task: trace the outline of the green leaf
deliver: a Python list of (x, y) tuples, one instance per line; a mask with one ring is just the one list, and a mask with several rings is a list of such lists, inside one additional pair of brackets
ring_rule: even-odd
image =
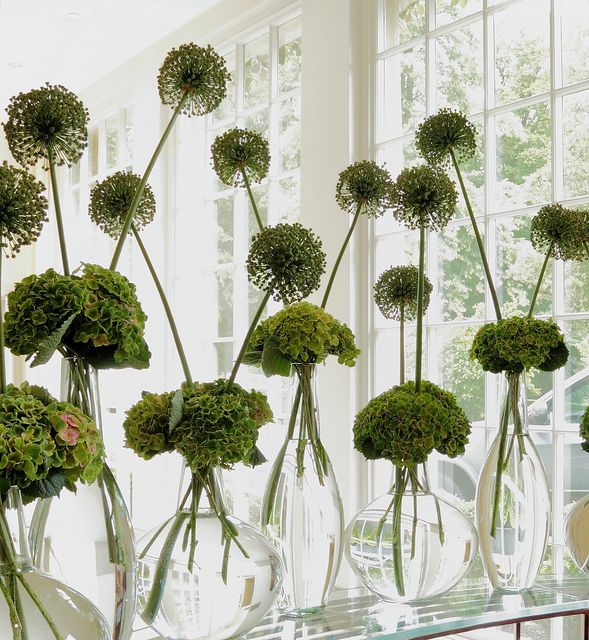
[(6, 495), (8, 492), (11, 486), (11, 482), (7, 479), (1, 476), (0, 481), (0, 495)]
[(32, 495), (34, 494), (41, 498), (50, 498), (58, 496), (67, 483), (66, 477), (59, 472), (47, 477), (47, 478), (35, 481), (27, 489), (27, 493)]
[(589, 441), (584, 441), (586, 442), (581, 443), (581, 446), (584, 451), (589, 453)]
[(267, 462), (267, 459), (258, 447), (254, 445), (247, 455), (247, 458), (245, 462), (248, 466), (255, 467), (264, 463)]
[(290, 372), (291, 362), (282, 353), (279, 348), (278, 340), (274, 337), (271, 337), (266, 340), (262, 354), (261, 361), (262, 368), (266, 376), (269, 377), (274, 375), (289, 376)]
[(243, 364), (258, 366), (261, 364), (262, 355), (262, 351), (247, 351), (244, 355), (242, 360)]
[(37, 353), (30, 366), (33, 367), (39, 366), (47, 363), (51, 358), (59, 346), (65, 334), (78, 314), (76, 311), (70, 315), (56, 330), (41, 342)]
[(182, 415), (184, 400), (183, 394), (180, 389), (175, 392), (171, 402), (171, 406), (169, 422), (169, 435), (176, 428), (182, 419)]

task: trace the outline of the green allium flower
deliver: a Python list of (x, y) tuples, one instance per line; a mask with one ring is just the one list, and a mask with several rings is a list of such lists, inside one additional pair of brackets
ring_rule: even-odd
[(412, 467), (425, 462), (434, 449), (451, 458), (462, 454), (468, 441), (471, 428), (468, 419), (453, 395), (430, 382), (423, 380), (421, 391), (417, 392), (413, 381), (394, 387), (374, 398), (357, 415), (354, 424), (354, 447), (368, 459), (386, 459), (398, 466)]
[(131, 407), (126, 413), (127, 417), (123, 424), (125, 436), (125, 446), (131, 449), (139, 456), (148, 460), (161, 453), (173, 451), (174, 447), (169, 438), (169, 428), (171, 404), (174, 393), (165, 393), (159, 394), (143, 392), (141, 400)]
[(186, 100), (181, 110), (183, 114), (190, 116), (196, 115), (200, 116), (212, 112), (226, 96), (226, 84), (230, 78), (224, 59), (210, 46), (201, 47), (193, 43), (188, 43), (172, 49), (166, 56), (158, 74), (158, 87), (160, 98), (163, 104), (176, 108), (186, 95)]
[[(411, 321), (417, 319), (417, 302), (419, 270), (414, 266), (407, 266), (391, 267), (382, 273), (374, 286), (374, 299), (382, 314), (386, 318), (399, 321), (401, 317), (401, 310), (403, 310), (404, 320)], [(424, 299), (423, 312), (427, 311), (430, 301), (430, 297), (433, 287), (429, 279), (424, 277)]]
[(88, 112), (78, 97), (61, 85), (52, 85), (48, 83), (43, 87), (19, 94), (11, 99), (7, 108), (8, 120), (3, 126), (10, 151), (16, 160), (23, 165), (34, 165), (39, 159), (52, 160), (55, 164), (72, 166), (78, 161), (87, 145), (88, 132), (87, 127), (89, 116)]
[(0, 229), (1, 243), (11, 257), (15, 256), (22, 246), (27, 246), (34, 243), (39, 237), (43, 224), (47, 219), (46, 213), (47, 205), (47, 200), (42, 194), (45, 189), (42, 183), (34, 179), (30, 174), (23, 170), (9, 165), (5, 160), (0, 166)]
[(479, 362), (484, 370), (496, 373), (503, 371), (519, 373), (525, 369), (536, 368), (546, 371), (551, 371), (564, 366), (568, 357), (568, 350), (564, 342), (564, 337), (554, 320), (542, 320), (524, 317), (513, 317), (484, 325), (476, 334), (470, 352), (471, 357)]
[(258, 133), (244, 129), (234, 128), (216, 137), (211, 149), (213, 167), (220, 181), (229, 186), (244, 186), (244, 172), (250, 183), (259, 183), (267, 176), (270, 162), (269, 146), (267, 140)]
[[(118, 171), (93, 187), (90, 197), (89, 214), (93, 222), (105, 233), (114, 239), (118, 239), (122, 231), (126, 216), (138, 187), (141, 181), (141, 177), (128, 171)], [(147, 183), (132, 222), (139, 231), (153, 220), (156, 208), (155, 198), (151, 187)]]
[(389, 172), (372, 161), (359, 161), (349, 166), (340, 173), (336, 189), (336, 201), (343, 210), (354, 215), (360, 206), (361, 213), (374, 217), (378, 217), (391, 207), (393, 183)]
[(587, 257), (585, 246), (589, 240), (589, 229), (585, 221), (584, 213), (565, 208), (559, 204), (553, 204), (542, 207), (532, 220), (530, 236), (531, 242), (535, 249), (545, 255), (548, 251), (553, 258), (565, 260), (582, 260)]
[(288, 305), (306, 297), (319, 288), (326, 263), (321, 241), (313, 232), (299, 224), (282, 223), (272, 227), (267, 227), (253, 237), (247, 260), (247, 268), (249, 281), (261, 290), (271, 293), (274, 299)]
[(392, 209), (395, 218), (409, 229), (417, 229), (422, 226), (433, 231), (441, 231), (453, 216), (457, 204), (458, 196), (454, 183), (441, 169), (424, 165), (405, 169), (401, 172), (393, 186)]
[(458, 162), (466, 161), (472, 158), (476, 152), (476, 127), (471, 124), (463, 113), (446, 108), (442, 108), (434, 115), (428, 118), (419, 125), (416, 134), (416, 146), (418, 151), (429, 164), (446, 165), (450, 162), (450, 153), (453, 152)]
[(281, 355), (292, 363), (320, 363), (330, 355), (337, 356), (340, 364), (354, 366), (360, 351), (356, 346), (354, 336), (350, 329), (318, 306), (303, 301), (287, 307), (261, 322), (255, 330), (249, 345), (250, 353), (262, 353), (267, 342), (272, 339)]
[(16, 485), (21, 489), (27, 498), (47, 497), (48, 486), (52, 495), (57, 495), (63, 486), (73, 491), (78, 480), (87, 483), (93, 482), (101, 472), (104, 450), (100, 433), (91, 419), (71, 404), (54, 400), (45, 389), (24, 384), (20, 388), (9, 385), (6, 392), (0, 394), (0, 477), (7, 486)]

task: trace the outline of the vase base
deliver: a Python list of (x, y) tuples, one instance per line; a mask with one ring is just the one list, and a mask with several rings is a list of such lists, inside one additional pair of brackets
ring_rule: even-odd
[(280, 613), (283, 617), (292, 618), (299, 618), (312, 616), (321, 613), (324, 609), (326, 605), (321, 605), (319, 606), (303, 608), (295, 608), (279, 607)]

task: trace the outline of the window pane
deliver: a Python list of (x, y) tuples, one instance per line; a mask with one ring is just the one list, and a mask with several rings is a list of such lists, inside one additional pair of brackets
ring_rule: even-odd
[(233, 262), (233, 240), (234, 208), (234, 200), (233, 195), (216, 200), (214, 204), (216, 209), (217, 231), (217, 262), (220, 264)]
[(564, 264), (564, 309), (566, 313), (589, 312), (589, 262), (566, 261)]
[(230, 269), (224, 269), (216, 272), (217, 298), (218, 320), (218, 337), (230, 337), (233, 333), (233, 271)]
[(559, 3), (561, 14), (562, 67), (563, 83), (565, 85), (589, 79), (589, 3), (585, 0), (566, 0)]
[(585, 409), (589, 404), (589, 320), (578, 319), (561, 322), (560, 325), (566, 336), (566, 343), (569, 350), (569, 357), (565, 366), (565, 390), (564, 424), (557, 426), (577, 432), (580, 419)]
[(245, 45), (245, 67), (244, 71), (245, 109), (263, 103), (267, 103), (269, 96), (269, 37), (265, 35)]
[(254, 131), (258, 133), (268, 140), (269, 136), (269, 116), (268, 109), (267, 107), (245, 116), (245, 128)]
[[(460, 169), (467, 191), (470, 203), (476, 215), (482, 215), (485, 210), (485, 176), (484, 143), (484, 129), (481, 121), (475, 120), (471, 120), (477, 129), (476, 144), (477, 142), (477, 149), (474, 156), (470, 159), (460, 164)], [(459, 197), (456, 211), (455, 218), (464, 218), (468, 217), (468, 211), (462, 194), (457, 183), (457, 188), (459, 191)], [(450, 175), (454, 180), (454, 173), (450, 170)]]
[(287, 23), (279, 28), (278, 76), (279, 92), (286, 92), (300, 87), (301, 80), (302, 60), (302, 49), (301, 20), (298, 18)]
[(300, 164), (300, 125), (301, 99), (300, 95), (284, 101), (280, 104), (280, 129), (279, 133), (280, 161), (280, 167), (283, 171), (297, 168)]
[(377, 278), (381, 275), (380, 274), (391, 266), (397, 266), (409, 264), (417, 265), (418, 259), (418, 254), (419, 236), (418, 232), (410, 232), (406, 233), (397, 233), (384, 236), (377, 239), (376, 248), (375, 273)]
[(482, 0), (436, 0), (436, 23), (438, 27), (449, 23), (481, 10), (483, 6)]
[(563, 101), (563, 149), (564, 171), (564, 197), (572, 197), (585, 195), (589, 193), (589, 90), (564, 96)]
[[(550, 86), (550, 35), (549, 4), (548, 0), (524, 0), (495, 13), (494, 20), (495, 52), (495, 98), (498, 104), (503, 104), (541, 93), (548, 90)], [(530, 16), (535, 17), (531, 21)]]
[(233, 342), (224, 342), (215, 344), (215, 348), (217, 359), (217, 375), (221, 377), (227, 377), (231, 372), (233, 361)]
[[(281, 179), (278, 184), (276, 212), (278, 217), (275, 223), (282, 222), (294, 222), (299, 216), (299, 207), (298, 194), (300, 191), (300, 178), (298, 174)], [(274, 205), (272, 208), (274, 213)]]
[(500, 210), (551, 201), (551, 119), (549, 106), (546, 102), (502, 114), (496, 118), (496, 172), (495, 207)]
[(235, 52), (232, 52), (224, 57), (227, 69), (231, 76), (230, 80), (226, 83), (226, 96), (212, 114), (213, 122), (216, 124), (224, 121), (228, 119), (235, 120), (236, 93), (235, 75)]
[(114, 168), (118, 165), (118, 155), (119, 133), (119, 120), (118, 116), (114, 116), (106, 120), (106, 166), (107, 170)]
[(425, 23), (425, 0), (383, 0), (383, 16), (384, 20), (381, 23), (381, 31), (379, 35), (379, 50), (384, 50), (405, 42), (424, 33)]
[(133, 157), (133, 143), (134, 121), (133, 107), (127, 107), (124, 112), (125, 121), (124, 124), (125, 137), (124, 144), (124, 148), (125, 164), (130, 168), (132, 167)]
[(482, 111), (484, 98), (483, 85), (483, 31), (482, 20), (474, 24), (451, 32), (436, 39), (437, 91), (437, 100), (438, 106), (450, 106), (461, 110), (466, 113)]

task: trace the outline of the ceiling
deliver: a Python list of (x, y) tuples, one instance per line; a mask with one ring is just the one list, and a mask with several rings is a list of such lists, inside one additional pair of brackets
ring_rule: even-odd
[(128, 59), (218, 3), (220, 0), (0, 0), (0, 120), (4, 120), (4, 110), (10, 97), (16, 93), (40, 86), (46, 82), (62, 84), (74, 91), (78, 92)]

